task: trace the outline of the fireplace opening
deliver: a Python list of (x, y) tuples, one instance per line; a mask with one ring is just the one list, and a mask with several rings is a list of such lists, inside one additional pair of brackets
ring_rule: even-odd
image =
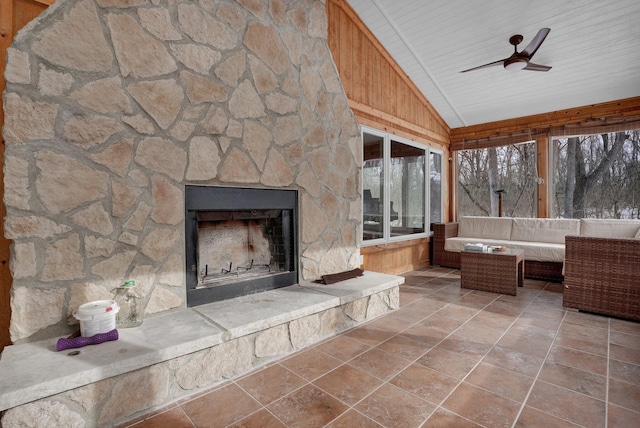
[(187, 281), (187, 306), (193, 306), (296, 284), (298, 280), (297, 265), (297, 192), (292, 190), (232, 188), (201, 186), (185, 186), (185, 210)]

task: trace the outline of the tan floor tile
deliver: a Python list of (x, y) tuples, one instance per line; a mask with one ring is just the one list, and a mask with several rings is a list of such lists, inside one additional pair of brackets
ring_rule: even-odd
[(462, 379), (480, 360), (481, 357), (463, 354), (445, 349), (439, 346), (437, 346), (422, 357), (416, 363), (435, 370), (457, 379)]
[(636, 386), (640, 386), (640, 365), (633, 364), (619, 361), (611, 359), (609, 363), (609, 376), (612, 378), (623, 381)]
[(547, 354), (550, 347), (553, 342), (549, 339), (540, 339), (528, 337), (508, 331), (497, 343), (497, 345), (537, 357), (544, 358)]
[(412, 361), (418, 358), (427, 352), (432, 346), (429, 346), (423, 342), (413, 338), (411, 334), (400, 333), (379, 345), (376, 348), (398, 357)]
[(472, 320), (474, 322), (478, 322), (487, 327), (492, 328), (497, 330), (506, 331), (509, 327), (518, 317), (510, 315), (497, 314), (489, 312), (483, 310), (474, 316)]
[(238, 421), (247, 415), (252, 413), (260, 409), (261, 405), (247, 393), (243, 391), (235, 384), (231, 384), (221, 388), (217, 389), (194, 400), (185, 403), (181, 405), (184, 411), (197, 426), (217, 427), (223, 427), (229, 425)]
[(528, 406), (525, 406), (520, 415), (515, 425), (515, 428), (580, 428), (579, 426), (568, 421), (563, 420)]
[(482, 310), (487, 312), (492, 313), (510, 316), (519, 316), (524, 310), (526, 306), (521, 305), (516, 303), (502, 300), (496, 300)]
[(406, 329), (414, 323), (408, 322), (400, 318), (393, 317), (391, 312), (390, 316), (386, 316), (378, 318), (370, 322), (363, 327), (368, 328), (376, 331), (387, 332), (394, 334), (396, 334)]
[(568, 311), (564, 319), (565, 323), (570, 323), (587, 330), (593, 327), (605, 330), (609, 328), (609, 318), (605, 316), (596, 315), (583, 312)]
[(640, 427), (640, 413), (624, 408), (610, 404), (609, 403), (608, 412), (608, 427), (612, 428), (621, 427)]
[(625, 333), (623, 332), (611, 331), (610, 336), (610, 343), (630, 348), (636, 349), (640, 349), (640, 335)]
[(451, 427), (460, 428), (481, 428), (481, 425), (477, 424), (452, 413), (442, 408), (438, 408), (425, 423), (422, 427), (427, 428), (453, 428)]
[(311, 348), (306, 350), (280, 362), (280, 364), (295, 373), (299, 376), (309, 381), (313, 380), (323, 375), (339, 366), (343, 362), (324, 353), (315, 348)]
[(357, 410), (384, 426), (390, 428), (396, 427), (400, 428), (413, 427), (419, 427), (431, 414), (435, 410), (436, 406), (426, 401), (412, 395), (401, 389), (389, 384), (386, 384), (369, 396), (356, 406)]
[(521, 404), (472, 385), (463, 382), (446, 400), (442, 406), (448, 410), (464, 417), (483, 426), (492, 427), (497, 427), (510, 426), (515, 421)]
[(535, 379), (487, 363), (481, 362), (469, 375), (464, 381), (507, 398), (517, 401), (523, 401)]
[[(560, 327), (559, 332), (584, 337), (594, 341), (607, 342), (609, 334), (608, 331), (608, 327), (600, 328), (586, 324), (575, 324), (570, 322), (566, 322), (566, 318)], [(592, 318), (586, 318), (585, 321)], [(601, 317), (597, 317), (598, 321)]]
[(460, 333), (457, 330), (441, 342), (438, 347), (463, 354), (481, 357), (487, 354), (492, 348), (493, 344), (480, 342), (470, 337), (464, 336)]
[(606, 390), (607, 386), (606, 377), (600, 375), (564, 365), (546, 362), (542, 369), (538, 379), (596, 398), (602, 400), (606, 400)]
[(570, 390), (541, 381), (537, 381), (534, 386), (526, 404), (532, 407), (559, 418), (587, 427), (603, 427), (605, 423), (605, 413), (606, 411), (604, 402)]
[(421, 322), (421, 326), (422, 325), (444, 332), (448, 334), (452, 332), (458, 328), (468, 320), (466, 319), (461, 320), (448, 317), (439, 312), (430, 316)]
[(184, 428), (194, 428), (193, 424), (181, 408), (177, 406), (157, 414), (148, 415), (141, 421), (127, 426), (134, 428), (163, 428), (167, 427)]
[(554, 344), (557, 345), (575, 349), (594, 354), (605, 356), (607, 355), (608, 349), (607, 339), (602, 340), (600, 339), (594, 339), (581, 335), (573, 334), (561, 331), (556, 337)]
[(492, 345), (496, 343), (504, 333), (506, 329), (500, 329), (492, 328), (478, 321), (474, 318), (467, 322), (452, 334), (463, 338), (467, 338), (473, 341), (490, 344)]
[(638, 335), (640, 335), (640, 322), (636, 322), (623, 320), (613, 319), (613, 317), (610, 321), (610, 326), (611, 330), (616, 331), (628, 333)]
[(550, 341), (554, 339), (559, 325), (553, 320), (542, 318), (528, 318), (521, 316), (514, 323), (509, 330), (509, 333), (516, 334), (525, 337)]
[(307, 428), (324, 426), (335, 419), (347, 410), (349, 407), (312, 385), (308, 385), (275, 402), (268, 406), (269, 410), (289, 427), (294, 428)]
[(406, 360), (397, 358), (398, 357), (386, 353), (376, 348), (374, 348), (355, 358), (347, 363), (366, 372), (380, 379), (387, 380), (393, 377), (410, 364), (410, 362)]
[(463, 306), (457, 305), (452, 303), (439, 310), (436, 315), (440, 316), (450, 318), (458, 321), (465, 322), (469, 320), (479, 312), (479, 310), (475, 308), (470, 308)]
[(342, 365), (333, 371), (312, 382), (318, 387), (349, 405), (355, 404), (382, 384), (383, 381), (368, 374), (350, 365)]
[(630, 348), (614, 344), (611, 344), (609, 357), (617, 360), (626, 362), (638, 365), (640, 365), (640, 349)]
[[(444, 307), (447, 304), (442, 302), (433, 300), (428, 298), (428, 294), (425, 298), (412, 304), (406, 309), (421, 315), (424, 318), (432, 315)], [(430, 294), (434, 291), (429, 291)]]
[(276, 400), (299, 388), (307, 383), (303, 378), (286, 369), (280, 365), (273, 365), (269, 367), (254, 373), (238, 381), (237, 384), (257, 400), (263, 405), (267, 405)]
[(538, 373), (545, 358), (517, 351), (513, 349), (500, 346), (495, 346), (487, 355), (483, 361), (487, 363), (531, 377), (535, 377)]
[(459, 383), (461, 381), (434, 370), (417, 364), (413, 364), (398, 374), (397, 376), (390, 380), (390, 383), (432, 403), (436, 404), (440, 404)]
[(640, 412), (640, 386), (633, 385), (614, 379), (609, 379), (609, 403), (632, 410), (636, 412)]
[(388, 330), (379, 328), (379, 326), (373, 326), (370, 324), (353, 329), (345, 333), (345, 336), (359, 341), (370, 346), (376, 346), (398, 333), (396, 332), (391, 332)]
[(371, 419), (354, 410), (350, 410), (344, 414), (336, 420), (329, 424), (326, 428), (381, 428), (382, 426)]
[(407, 323), (407, 325), (412, 325), (421, 321), (431, 313), (424, 313), (426, 312), (419, 309), (422, 309), (414, 305), (411, 305), (407, 307), (401, 308), (392, 313), (393, 317), (401, 320)]
[(585, 352), (578, 350), (561, 346), (554, 345), (550, 350), (547, 362), (556, 364), (560, 364), (571, 367), (605, 376), (607, 373), (607, 357)]
[(355, 339), (353, 339), (345, 335), (341, 335), (321, 344), (314, 348), (341, 361), (347, 361), (367, 351), (371, 347)]
[(227, 428), (288, 428), (282, 422), (278, 420), (275, 416), (265, 409), (263, 409), (258, 411), (230, 426)]
[(429, 349), (435, 346), (443, 340), (449, 333), (445, 332), (441, 330), (430, 327), (424, 324), (418, 324), (409, 328), (402, 333), (405, 336), (418, 341), (422, 343), (425, 348)]

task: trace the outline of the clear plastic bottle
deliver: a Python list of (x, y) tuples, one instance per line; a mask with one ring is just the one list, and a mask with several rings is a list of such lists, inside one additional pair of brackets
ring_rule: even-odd
[(142, 324), (144, 312), (143, 305), (143, 301), (142, 297), (136, 289), (136, 284), (134, 280), (128, 280), (115, 289), (115, 295), (114, 299), (120, 307), (120, 309), (116, 317), (116, 328), (125, 328), (136, 327)]

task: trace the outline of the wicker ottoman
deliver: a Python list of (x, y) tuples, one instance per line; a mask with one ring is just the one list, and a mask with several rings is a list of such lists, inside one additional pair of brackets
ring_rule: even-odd
[(463, 251), (460, 253), (461, 259), (461, 287), (464, 288), (485, 291), (514, 295), (517, 293), (517, 286), (523, 286), (524, 268), (524, 250), (518, 249), (508, 249), (503, 252), (485, 252)]

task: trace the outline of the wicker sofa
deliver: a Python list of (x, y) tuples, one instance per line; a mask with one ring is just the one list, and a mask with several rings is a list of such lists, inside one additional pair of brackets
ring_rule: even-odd
[(566, 236), (566, 255), (564, 281), (563, 306), (580, 310), (632, 320), (640, 321), (640, 221), (582, 220), (581, 236)]
[(497, 217), (479, 217), (469, 216), (459, 218), (459, 222), (434, 224), (433, 251), (433, 264), (456, 268), (460, 268), (460, 252), (466, 243), (481, 242), (488, 245), (502, 245), (512, 248), (524, 249), (525, 253), (525, 277), (539, 279), (557, 282), (563, 282), (563, 262), (565, 255), (565, 235), (578, 235), (580, 231), (580, 219), (546, 219)]

